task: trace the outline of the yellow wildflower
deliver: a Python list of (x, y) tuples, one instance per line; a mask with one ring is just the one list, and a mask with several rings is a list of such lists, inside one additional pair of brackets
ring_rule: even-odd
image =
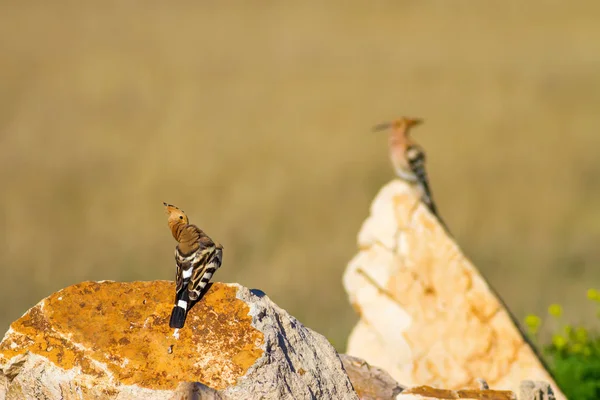
[(525, 321), (524, 321), (530, 332), (531, 333), (535, 335), (538, 331), (541, 324), (541, 319), (540, 317), (536, 315), (531, 314), (526, 316)]
[(556, 318), (560, 318), (561, 317), (563, 312), (562, 307), (558, 304), (551, 304), (548, 309), (548, 313), (552, 316)]
[(567, 341), (563, 336), (556, 334), (557, 335), (553, 335), (552, 342), (555, 347), (560, 350), (560, 349), (564, 348), (567, 342)]

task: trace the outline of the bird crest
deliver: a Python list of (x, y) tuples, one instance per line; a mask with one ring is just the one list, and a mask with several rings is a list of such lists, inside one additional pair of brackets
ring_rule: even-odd
[(421, 118), (401, 117), (401, 118), (391, 121), (378, 124), (373, 129), (374, 132), (377, 132), (390, 129), (390, 128), (396, 133), (401, 133), (405, 137), (407, 137), (409, 132), (412, 127), (422, 124), (424, 122)]

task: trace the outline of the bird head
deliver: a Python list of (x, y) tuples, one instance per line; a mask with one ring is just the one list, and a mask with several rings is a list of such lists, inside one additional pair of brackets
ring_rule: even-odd
[(406, 117), (401, 118), (393, 121), (380, 124), (374, 127), (372, 131), (380, 131), (389, 130), (389, 145), (390, 159), (397, 174), (405, 178), (410, 176), (412, 181), (412, 174), (409, 161), (414, 152), (409, 150), (415, 149), (415, 143), (409, 136), (409, 130), (413, 127), (423, 123), (422, 119)]
[(166, 212), (168, 216), (168, 225), (174, 237), (177, 239), (177, 231), (180, 226), (184, 226), (189, 224), (188, 218), (184, 211), (173, 205), (163, 202)]

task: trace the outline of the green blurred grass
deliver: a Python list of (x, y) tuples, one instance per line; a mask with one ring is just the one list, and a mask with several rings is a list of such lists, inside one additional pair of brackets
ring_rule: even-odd
[[(592, 322), (600, 320), (600, 293), (595, 288), (590, 288), (587, 292), (587, 298), (592, 301), (593, 308), (595, 308), (595, 319), (588, 315), (585, 325), (575, 326), (564, 322), (563, 310), (559, 304), (553, 304), (548, 307), (548, 314), (550, 318), (546, 318), (535, 315), (528, 315), (524, 322), (529, 337), (537, 346), (542, 348), (545, 357), (557, 383), (563, 392), (569, 399), (586, 400), (597, 400), (600, 396), (600, 336), (598, 330), (591, 330), (587, 328)], [(552, 333), (551, 337), (541, 342), (538, 333), (545, 322), (547, 326), (546, 333)]]
[(173, 279), (172, 239), (166, 225), (162, 200), (178, 205), (199, 225), (225, 246), (224, 265), (215, 278), (259, 288), (303, 322), (329, 337), (340, 350), (355, 319), (340, 282), (343, 269), (356, 250), (355, 237), (377, 190), (393, 176), (386, 157), (385, 138), (368, 132), (373, 123), (404, 114), (426, 118), (416, 134), (428, 151), (430, 176), (439, 207), (459, 243), (519, 316), (543, 310), (548, 303), (559, 301), (576, 321), (587, 313), (576, 295), (600, 279), (600, 163), (598, 159), (600, 116), (600, 5), (596, 2), (492, 2), (440, 1), (305, 3), (112, 2), (9, 2), (0, 2), (0, 171), (2, 210), (0, 214), (0, 326), (4, 328), (41, 298), (62, 287), (83, 280)]

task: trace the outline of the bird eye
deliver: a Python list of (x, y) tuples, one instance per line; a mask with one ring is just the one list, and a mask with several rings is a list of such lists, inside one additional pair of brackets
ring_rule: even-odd
[(179, 219), (183, 220), (183, 216), (180, 216)]

